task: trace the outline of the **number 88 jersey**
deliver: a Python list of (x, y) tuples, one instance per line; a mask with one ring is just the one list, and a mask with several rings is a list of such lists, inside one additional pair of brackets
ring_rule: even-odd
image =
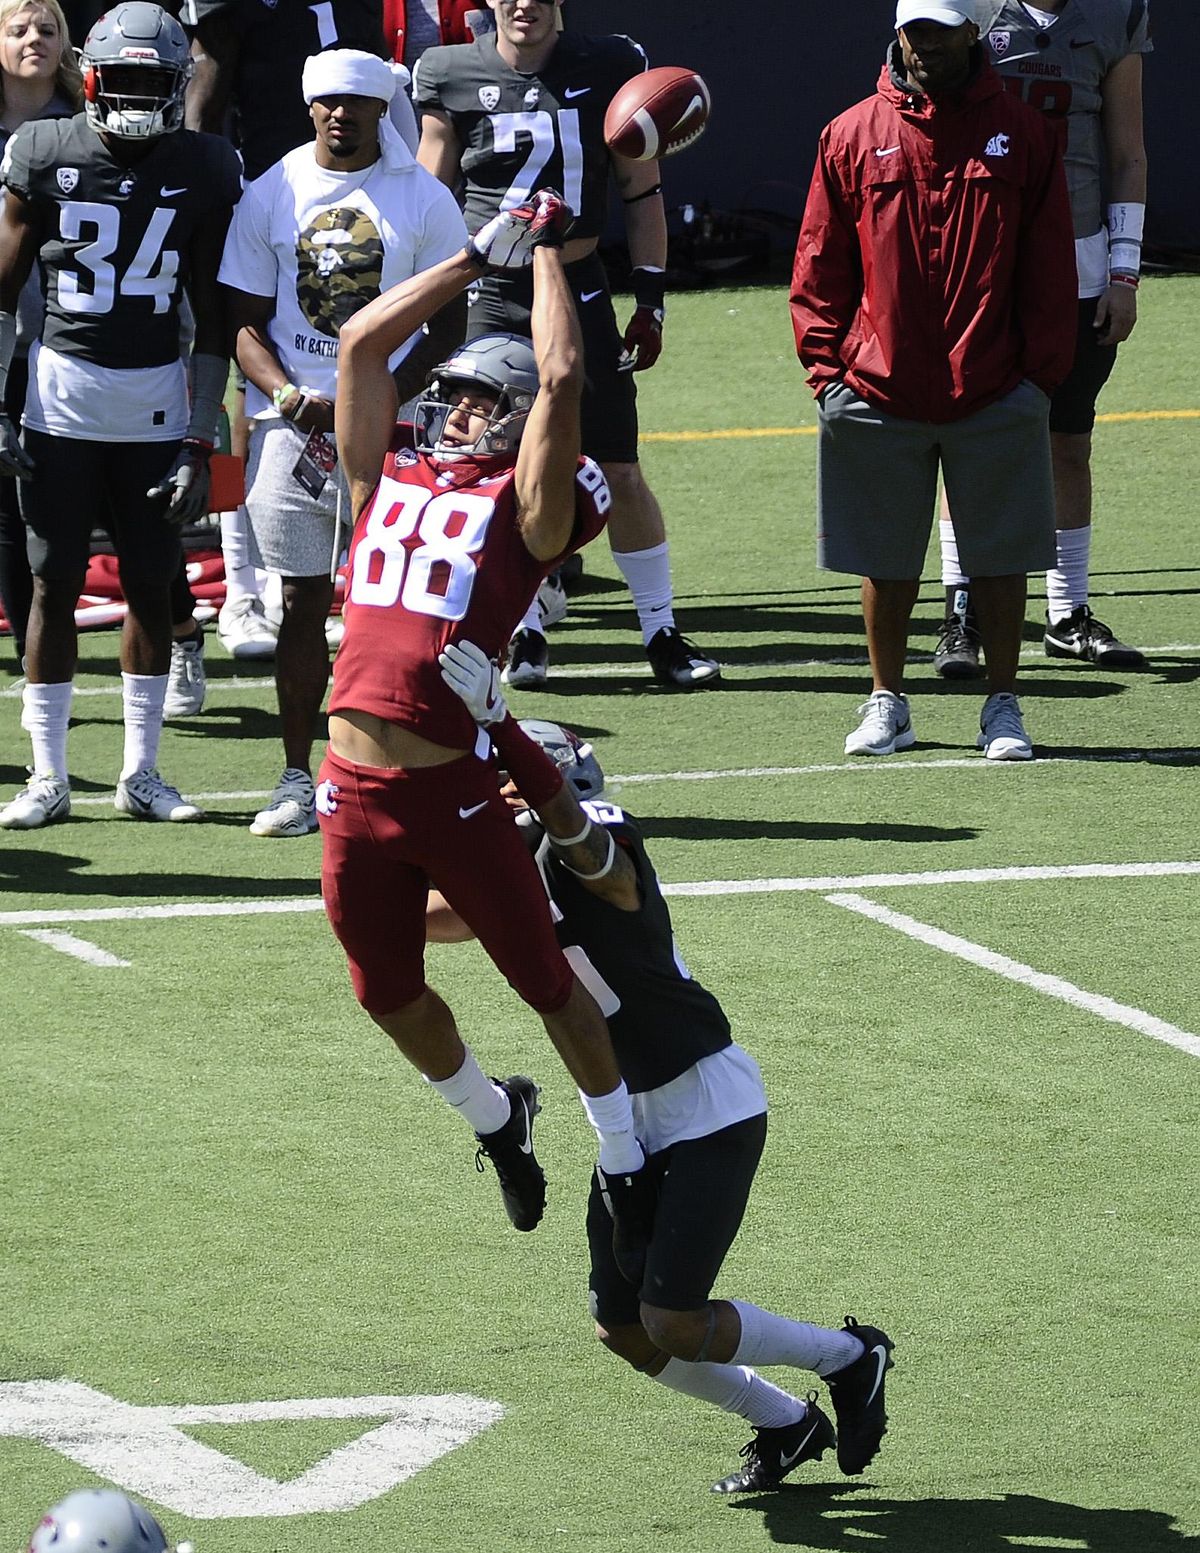
[(46, 316), (41, 340), (53, 351), (117, 369), (165, 366), (180, 357), (179, 304), (193, 236), (206, 221), (224, 217), (240, 196), (240, 170), (234, 150), (218, 136), (181, 130), (163, 136), (131, 167), (119, 162), (81, 113), (70, 119), (30, 121), (9, 139), (0, 173), (4, 185), (30, 204), (40, 237), (39, 258), (45, 280)]

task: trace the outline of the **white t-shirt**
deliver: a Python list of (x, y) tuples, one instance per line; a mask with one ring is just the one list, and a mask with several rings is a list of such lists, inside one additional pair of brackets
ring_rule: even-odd
[(185, 435), (189, 417), (187, 369), (182, 360), (147, 368), (108, 368), (75, 355), (56, 352), (37, 341), (31, 346), (28, 388), (22, 424), (36, 430), (71, 439), (120, 443), (174, 441)]
[[(329, 171), (317, 165), (313, 143), (294, 149), (246, 188), (229, 229), (219, 274), (222, 283), (253, 295), (273, 298), (277, 306), (267, 332), (290, 381), (332, 400), (336, 389), (339, 326), (380, 293), (462, 250), (467, 240), (465, 223), (453, 194), (414, 161), (406, 148), (396, 146), (368, 168), (352, 172)], [(276, 414), (265, 394), (247, 383), (247, 413), (256, 419)], [(393, 369), (405, 357), (417, 338), (415, 334), (390, 358)]]

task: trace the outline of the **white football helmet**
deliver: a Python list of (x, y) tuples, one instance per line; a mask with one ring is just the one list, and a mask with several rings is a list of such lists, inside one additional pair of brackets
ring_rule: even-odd
[(162, 1529), (150, 1513), (120, 1492), (104, 1489), (85, 1489), (74, 1492), (46, 1513), (30, 1540), (28, 1553), (168, 1553), (168, 1545)]
[(91, 128), (121, 138), (137, 139), (154, 138), (177, 131), (183, 124), (185, 91), (193, 69), (187, 37), (179, 23), (160, 7), (145, 0), (127, 0), (102, 15), (89, 31), (79, 58), (83, 73), (85, 113)]
[[(417, 449), (444, 459), (471, 455), (514, 455), (539, 386), (536, 359), (529, 339), (514, 334), (491, 334), (467, 342), (430, 373), (426, 393), (417, 402), (414, 411), (414, 443)], [(445, 444), (442, 440), (443, 428), (463, 385), (478, 385), (500, 397), (481, 435), (470, 445)]]
[(521, 719), (518, 726), (553, 760), (582, 803), (598, 798), (603, 793), (605, 778), (591, 744), (580, 740), (574, 732), (556, 723), (538, 719)]

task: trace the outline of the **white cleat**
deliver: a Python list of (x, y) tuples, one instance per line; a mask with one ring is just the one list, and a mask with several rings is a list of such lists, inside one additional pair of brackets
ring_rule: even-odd
[(117, 811), (137, 819), (151, 821), (186, 822), (202, 817), (202, 810), (184, 800), (178, 791), (164, 780), (155, 768), (140, 770), (127, 778), (119, 779), (114, 797), (114, 806)]
[(325, 621), (325, 636), (328, 647), (335, 652), (340, 645), (345, 635), (345, 623), (343, 617), (330, 615)]
[(308, 835), (317, 829), (314, 785), (310, 774), (298, 768), (286, 768), (267, 807), (257, 813), (250, 827), (250, 832), (255, 835), (269, 837), (294, 837)]
[(540, 584), (537, 595), (537, 600), (543, 633), (550, 627), (561, 622), (568, 613), (568, 597), (557, 572), (552, 572)]
[(262, 602), (251, 594), (243, 594), (224, 604), (218, 615), (218, 638), (234, 659), (261, 660), (273, 658), (276, 650), (277, 629), (273, 628)]
[(204, 663), (204, 643), (202, 633), (198, 633), (192, 640), (173, 640), (172, 645), (167, 687), (164, 700), (163, 715), (167, 719), (196, 715), (203, 709), (207, 684)]
[(70, 814), (70, 789), (67, 780), (52, 774), (31, 773), (29, 781), (0, 812), (0, 828), (16, 830), (36, 829), (68, 818)]
[(988, 697), (982, 709), (977, 747), (984, 750), (985, 758), (992, 760), (1030, 760), (1033, 756), (1033, 745), (1024, 726), (1017, 697), (1011, 693), (997, 693)]

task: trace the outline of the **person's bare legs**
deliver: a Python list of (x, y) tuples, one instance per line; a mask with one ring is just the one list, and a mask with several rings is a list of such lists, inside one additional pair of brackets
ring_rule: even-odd
[(873, 691), (887, 690), (896, 695), (902, 695), (910, 618), (919, 593), (919, 579), (864, 579), (862, 585), (862, 606), (873, 679)]
[(1027, 589), (1027, 576), (1023, 573), (989, 577), (973, 577), (971, 583), (979, 629), (985, 653), (989, 694), (1014, 693), (1024, 624)]

